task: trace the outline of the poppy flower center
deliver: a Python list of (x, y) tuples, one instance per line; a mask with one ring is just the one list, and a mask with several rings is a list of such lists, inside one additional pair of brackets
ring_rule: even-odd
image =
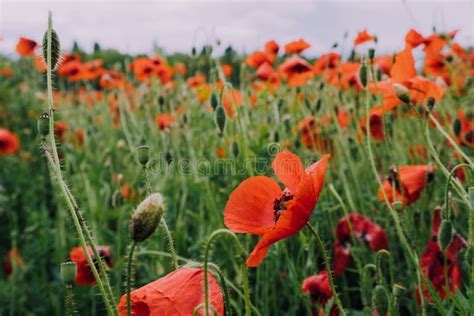
[(286, 191), (284, 191), (280, 196), (274, 200), (274, 207), (273, 205), (274, 213), (274, 222), (276, 223), (278, 220), (283, 211), (286, 210), (286, 202), (292, 200), (294, 196), (290, 192)]
[(0, 140), (0, 149), (4, 149), (7, 148), (7, 142), (2, 140)]

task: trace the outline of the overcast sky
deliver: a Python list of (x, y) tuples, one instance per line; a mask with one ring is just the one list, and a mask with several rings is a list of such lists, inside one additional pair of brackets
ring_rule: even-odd
[(434, 25), (441, 31), (449, 31), (459, 28), (457, 40), (466, 45), (474, 45), (474, 1), (432, 1), (388, 0), (356, 1), (352, 0), (338, 1), (300, 1), (296, 0), (278, 1), (261, 0), (247, 1), (224, 0), (204, 1), (179, 0), (171, 1), (131, 1), (92, 0), (34, 1), (0, 0), (0, 52), (13, 55), (16, 42), (20, 36), (27, 37), (39, 41), (46, 27), (47, 13), (50, 9), (53, 13), (54, 25), (63, 46), (66, 50), (70, 49), (74, 40), (78, 41), (83, 48), (90, 51), (94, 42), (99, 42), (103, 48), (114, 48), (131, 53), (151, 53), (155, 42), (167, 52), (189, 52), (192, 47), (220, 38), (223, 47), (230, 44), (239, 51), (250, 52), (261, 47), (268, 39), (274, 39), (283, 44), (294, 39), (303, 38), (313, 45), (305, 54), (313, 56), (329, 50), (334, 42), (342, 43), (344, 33), (349, 32), (349, 38), (344, 46), (348, 49), (357, 32), (365, 28), (379, 37), (378, 51), (390, 52), (402, 48), (405, 31), (413, 27), (426, 36)]

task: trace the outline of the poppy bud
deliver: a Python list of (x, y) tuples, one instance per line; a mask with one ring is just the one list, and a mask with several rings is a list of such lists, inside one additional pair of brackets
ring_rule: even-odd
[(322, 100), (323, 99), (319, 98), (316, 103), (316, 112), (320, 112), (319, 111), (321, 108), (322, 104)]
[(165, 159), (168, 165), (171, 164), (172, 160), (173, 162), (173, 157), (171, 153), (172, 152), (167, 151), (165, 154)]
[(461, 123), (459, 119), (456, 119), (453, 124), (453, 131), (457, 137), (458, 136), (459, 136), (461, 132)]
[(218, 105), (218, 100), (217, 95), (213, 92), (212, 92), (210, 100), (210, 104), (213, 110), (217, 110), (216, 109)]
[(433, 97), (429, 97), (431, 98), (428, 98), (427, 105), (428, 110), (431, 112), (433, 109), (435, 105), (435, 101), (436, 102), (434, 98)]
[(194, 56), (196, 55), (196, 47), (192, 47), (191, 53), (193, 57)]
[(238, 157), (239, 153), (239, 147), (237, 142), (235, 140), (232, 144), (232, 152), (234, 156), (234, 157)]
[(49, 120), (50, 122), (49, 114), (46, 112), (44, 112), (39, 118), (37, 122), (37, 125), (38, 131), (42, 139), (43, 138), (44, 139), (49, 133)]
[(364, 61), (361, 66), (359, 70), (359, 76), (360, 82), (363, 87), (366, 87), (367, 85), (367, 66), (365, 61)]
[(131, 238), (135, 241), (140, 242), (145, 240), (151, 236), (158, 226), (161, 220), (163, 213), (163, 196), (159, 193), (153, 193), (140, 203), (135, 211), (132, 215), (129, 229)]
[(72, 286), (74, 283), (76, 279), (77, 271), (77, 266), (76, 262), (65, 262), (60, 264), (60, 275), (62, 280), (64, 284), (68, 286)]
[(397, 98), (403, 102), (409, 104), (410, 102), (410, 98), (408, 90), (405, 86), (401, 85), (402, 84), (395, 83), (393, 86)]
[[(56, 67), (60, 58), (60, 50), (61, 52), (59, 38), (55, 30), (51, 28), (51, 70), (54, 70)], [(48, 31), (46, 31), (43, 37), (42, 48), (43, 46), (43, 59), (45, 64), (47, 65), (48, 63)]]
[(389, 304), (388, 295), (386, 289), (382, 286), (381, 285), (377, 285), (373, 291), (372, 302), (375, 309), (380, 316), (383, 316), (387, 314), (388, 310), (388, 302)]
[(440, 225), (438, 239), (438, 243), (442, 251), (445, 251), (451, 242), (453, 238), (453, 229), (452, 224), (450, 220), (443, 220)]
[(465, 82), (464, 86), (464, 90), (466, 90), (470, 87), (472, 86), (474, 79), (472, 77), (468, 77)]
[(216, 109), (215, 117), (215, 121), (220, 133), (223, 133), (225, 127), (226, 121), (226, 114), (224, 109), (220, 104)]
[(369, 48), (368, 53), (369, 58), (371, 61), (374, 57), (375, 53), (375, 48)]
[(143, 145), (144, 146), (139, 146), (137, 149), (138, 159), (140, 164), (144, 167), (145, 167), (149, 160), (149, 146)]
[(394, 201), (392, 205), (393, 205), (394, 209), (398, 212), (402, 211), (403, 207), (403, 203), (400, 201)]
[(163, 95), (160, 95), (158, 98), (158, 103), (160, 107), (161, 108), (162, 108), (165, 102), (165, 99)]

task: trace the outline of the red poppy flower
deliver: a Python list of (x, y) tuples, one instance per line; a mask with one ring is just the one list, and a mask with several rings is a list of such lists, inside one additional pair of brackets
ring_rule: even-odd
[(256, 75), (261, 81), (277, 82), (279, 78), (278, 74), (273, 68), (270, 64), (265, 62), (257, 68)]
[(305, 170), (301, 160), (295, 155), (288, 151), (284, 151), (276, 156), (272, 164), (273, 169), (276, 175), (286, 187), (283, 191), (276, 181), (266, 176), (256, 176), (245, 180), (233, 191), (228, 200), (224, 212), (224, 223), (231, 230), (238, 233), (248, 233), (262, 236), (247, 260), (247, 266), (255, 267), (259, 265), (265, 257), (270, 246), (280, 240), (291, 236), (296, 233), (307, 223), (319, 197), (324, 181), (324, 177), (327, 167), (327, 160), (330, 155), (325, 155), (316, 163)]
[(84, 131), (80, 128), (76, 129), (75, 133), (77, 141), (77, 145), (81, 148), (84, 143), (85, 135)]
[(68, 127), (66, 123), (62, 121), (56, 121), (55, 124), (55, 135), (58, 141), (63, 141), (65, 132), (68, 130)]
[(231, 77), (233, 72), (233, 70), (232, 65), (228, 64), (222, 64), (221, 67), (223, 73), (225, 77)]
[(461, 127), (459, 131), (455, 131), (457, 137), (460, 144), (473, 148), (474, 148), (474, 114), (470, 113), (466, 113), (462, 110), (458, 111), (458, 116)]
[[(301, 291), (305, 294), (309, 294), (313, 305), (313, 315), (322, 315), (324, 308), (328, 301), (332, 298), (333, 294), (330, 285), (326, 270), (316, 275), (312, 276), (305, 279), (302, 284)], [(331, 312), (331, 316), (338, 315), (337, 308), (332, 307)], [(318, 305), (322, 306), (323, 311), (318, 308)]]
[(264, 63), (267, 63), (272, 64), (274, 60), (273, 59), (272, 55), (265, 52), (260, 51), (256, 51), (245, 59), (245, 64), (253, 68), (257, 68)]
[(20, 142), (16, 134), (4, 128), (0, 128), (0, 156), (5, 155), (13, 155), (18, 150), (20, 146)]
[(388, 243), (387, 236), (383, 229), (377, 224), (373, 222), (368, 218), (356, 212), (352, 212), (346, 217), (341, 218), (336, 228), (336, 235), (337, 239), (335, 243), (334, 264), (334, 272), (336, 276), (341, 275), (346, 269), (349, 259), (350, 254), (351, 228), (355, 237), (367, 244), (371, 250), (375, 252), (379, 250), (388, 248)]
[(313, 77), (312, 67), (308, 62), (297, 55), (293, 55), (293, 56), (285, 60), (279, 67), (279, 71), (282, 77), (286, 78), (289, 86), (301, 86), (305, 84), (309, 79)]
[(191, 88), (198, 88), (207, 82), (204, 76), (202, 75), (196, 75), (196, 76), (188, 78), (187, 81), (188, 86)]
[[(440, 222), (440, 208), (437, 208), (434, 213), (433, 222), (432, 234), (427, 246), (420, 260), (421, 269), (424, 275), (429, 278), (434, 287), (443, 300), (446, 296), (446, 287), (448, 284), (450, 293), (454, 294), (455, 290), (461, 288), (461, 269), (457, 259), (460, 251), (467, 247), (467, 242), (460, 234), (456, 233), (445, 253), (442, 252), (437, 241)], [(428, 301), (432, 301), (426, 286), (424, 286), (423, 291), (425, 296)], [(447, 272), (448, 280), (445, 279), (445, 262), (447, 265)]]
[(398, 167), (398, 170), (392, 169), (391, 173), (383, 183), (383, 187), (378, 189), (378, 198), (381, 202), (385, 201), (382, 189), (384, 190), (390, 203), (392, 203), (396, 200), (401, 202), (405, 205), (410, 205), (419, 199), (421, 192), (426, 185), (434, 170), (433, 166), (429, 165), (411, 165), (407, 166), (402, 166)]
[[(84, 252), (82, 247), (74, 247), (70, 252), (69, 256), (71, 261), (77, 263), (77, 274), (75, 282), (79, 285), (91, 285), (95, 284), (95, 279), (91, 269), (87, 261), (86, 256)], [(102, 259), (107, 266), (111, 266), (110, 249), (106, 246), (97, 246), (97, 250)], [(95, 264), (98, 270), (96, 259), (95, 259), (91, 248), (89, 246), (88, 250)]]
[(173, 125), (176, 119), (174, 115), (166, 113), (162, 114), (158, 114), (156, 118), (156, 122), (160, 130), (170, 129)]
[[(136, 316), (163, 315), (193, 315), (195, 309), (198, 305), (202, 304), (204, 295), (203, 291), (204, 269), (181, 268), (157, 280), (131, 292), (131, 315)], [(209, 292), (209, 302), (213, 310), (219, 315), (224, 315), (224, 304), (222, 292), (215, 278), (209, 272), (208, 276)], [(127, 302), (126, 295), (123, 295), (118, 305), (119, 315), (127, 315)], [(204, 311), (201, 309), (198, 315), (203, 315)]]
[(279, 46), (273, 39), (265, 44), (265, 52), (271, 54), (275, 55), (278, 54), (279, 48)]
[(299, 122), (298, 128), (300, 135), (301, 140), (306, 147), (310, 149), (314, 148), (321, 152), (325, 152), (330, 150), (332, 146), (331, 142), (328, 138), (323, 135), (323, 131), (322, 124), (325, 123), (322, 119), (318, 120), (314, 117), (305, 118)]
[(421, 44), (425, 43), (426, 39), (419, 33), (415, 30), (414, 29), (410, 29), (407, 34), (406, 33), (405, 40), (406, 44), (410, 45), (412, 48), (416, 48), (417, 47)]
[(5, 275), (9, 276), (12, 274), (13, 270), (13, 264), (14, 262), (16, 268), (17, 268), (23, 264), (23, 261), (17, 248), (13, 248), (8, 251), (5, 257), (4, 268)]
[(122, 74), (116, 71), (113, 71), (107, 70), (100, 76), (99, 83), (100, 87), (104, 89), (110, 89), (121, 88), (125, 86), (125, 82), (124, 78)]
[[(369, 128), (370, 134), (372, 138), (378, 141), (384, 141), (383, 117), (384, 111), (388, 111), (383, 106), (377, 106), (371, 109), (369, 113)], [(366, 127), (367, 120), (367, 116), (360, 119), (359, 124), (363, 133), (366, 134), (367, 132), (367, 125)]]
[(316, 75), (320, 75), (324, 73), (327, 69), (334, 69), (339, 65), (340, 61), (340, 56), (338, 53), (334, 52), (329, 52), (329, 53), (321, 55), (319, 59), (314, 63), (313, 70)]
[(13, 76), (13, 72), (11, 68), (9, 67), (0, 67), (0, 76), (2, 76), (6, 78), (12, 77)]
[(364, 31), (359, 32), (355, 40), (354, 41), (354, 46), (357, 46), (371, 41), (376, 40), (376, 36), (375, 36), (368, 34), (367, 30), (362, 30)]
[(287, 55), (292, 54), (299, 54), (303, 51), (312, 46), (303, 39), (298, 39), (300, 40), (293, 41), (285, 45), (285, 52)]
[(35, 48), (39, 45), (35, 41), (25, 38), (21, 37), (18, 42), (16, 46), (16, 49), (19, 55), (23, 57), (33, 56)]

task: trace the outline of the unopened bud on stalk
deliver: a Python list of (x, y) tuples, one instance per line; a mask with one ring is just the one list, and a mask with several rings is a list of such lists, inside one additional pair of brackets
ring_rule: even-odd
[(459, 136), (461, 132), (461, 127), (462, 129), (461, 123), (459, 119), (456, 119), (453, 124), (453, 131), (456, 136)]
[(434, 98), (433, 97), (429, 97), (431, 98), (428, 98), (427, 105), (428, 111), (430, 111), (430, 113), (433, 109), (435, 105), (435, 101), (436, 102)]
[(49, 114), (46, 112), (44, 112), (39, 118), (37, 122), (37, 125), (38, 131), (41, 137), (44, 138), (49, 134), (49, 120), (50, 122)]
[(442, 220), (441, 224), (440, 225), (438, 237), (438, 243), (442, 251), (446, 250), (450, 244), (453, 238), (453, 229), (452, 224), (450, 220)]
[(237, 142), (235, 140), (232, 144), (232, 152), (234, 156), (234, 157), (238, 157), (239, 153), (239, 147)]
[(72, 286), (74, 283), (76, 278), (77, 272), (77, 266), (75, 262), (65, 262), (60, 264), (60, 275), (62, 280), (65, 285)]
[(387, 314), (388, 310), (388, 302), (389, 304), (388, 295), (386, 289), (382, 286), (381, 285), (377, 285), (373, 291), (372, 302), (375, 309), (380, 316), (383, 316)]
[(163, 215), (163, 196), (159, 193), (153, 193), (140, 203), (132, 215), (129, 230), (130, 228), (130, 235), (133, 240), (137, 242), (143, 241), (150, 237), (154, 232), (158, 226), (160, 222)]
[(410, 102), (410, 98), (408, 89), (404, 86), (400, 84), (396, 83), (393, 86), (397, 98), (401, 100), (403, 102), (409, 104)]
[[(60, 51), (61, 53), (59, 38), (55, 30), (51, 28), (51, 70), (53, 70), (57, 67), (60, 57)], [(43, 37), (42, 48), (43, 46), (43, 57), (45, 65), (48, 65), (48, 31), (46, 31)]]
[(218, 105), (218, 98), (215, 92), (212, 92), (210, 100), (210, 104), (213, 110), (217, 110), (216, 109)]
[(363, 87), (366, 87), (367, 83), (367, 66), (365, 61), (364, 61), (361, 66), (359, 70), (359, 76), (360, 82)]
[(225, 127), (226, 121), (226, 116), (225, 109), (220, 105), (216, 108), (215, 117), (215, 121), (220, 133), (223, 133)]
[(144, 146), (139, 146), (137, 149), (138, 159), (141, 165), (144, 167), (146, 166), (149, 160), (149, 146), (143, 145)]
[(368, 51), (368, 55), (370, 60), (372, 60), (374, 58), (375, 52), (375, 48), (370, 48)]

